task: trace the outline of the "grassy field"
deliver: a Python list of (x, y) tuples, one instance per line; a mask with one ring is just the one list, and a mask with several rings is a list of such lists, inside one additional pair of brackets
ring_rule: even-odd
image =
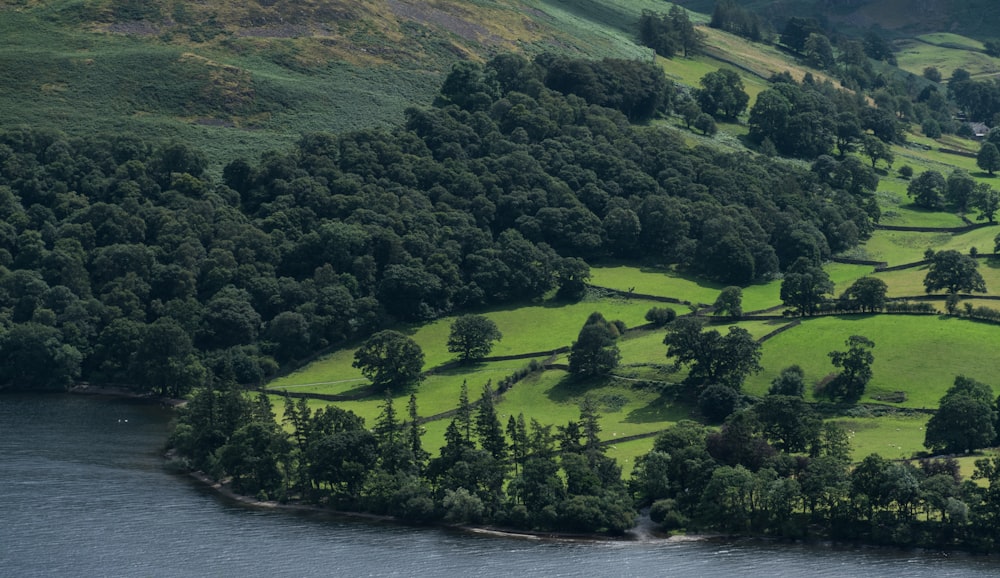
[[(884, 280), (889, 287), (888, 296), (895, 297), (924, 295), (926, 293), (923, 281), (927, 273), (927, 265), (903, 270), (878, 273), (874, 275)], [(1000, 261), (990, 258), (988, 259), (979, 259), (979, 272), (983, 277), (986, 284), (987, 294), (1000, 295)], [(994, 301), (985, 301), (981, 303), (996, 308), (1000, 308), (1000, 302)]]
[(913, 415), (901, 414), (875, 417), (839, 418), (832, 421), (844, 427), (847, 432), (851, 445), (853, 460), (858, 461), (871, 454), (876, 453), (890, 459), (909, 459), (915, 454), (925, 450), (923, 443), (928, 415), (917, 414)]
[(882, 230), (876, 231), (871, 238), (863, 244), (860, 253), (867, 259), (886, 261), (891, 265), (901, 265), (923, 260), (925, 251), (929, 248), (936, 251), (945, 250), (956, 250), (967, 254), (974, 247), (982, 254), (991, 253), (994, 246), (994, 237), (1000, 232), (1000, 228), (992, 226), (957, 234)]
[(948, 212), (928, 210), (914, 205), (907, 193), (907, 187), (910, 181), (899, 178), (883, 177), (880, 181), (877, 193), (880, 206), (882, 210), (880, 224), (886, 225), (920, 227), (961, 227), (966, 224), (958, 215)]
[(938, 33), (922, 35), (914, 39), (902, 41), (896, 54), (899, 68), (920, 76), (925, 67), (932, 66), (937, 68), (944, 78), (948, 78), (956, 68), (963, 68), (975, 76), (995, 74), (1000, 71), (1000, 62), (982, 52), (983, 46), (981, 42), (955, 34)]
[(872, 380), (862, 401), (878, 401), (876, 397), (898, 391), (906, 392), (906, 399), (900, 406), (916, 408), (933, 408), (957, 375), (961, 374), (990, 384), (1000, 394), (1000, 382), (995, 381), (1000, 369), (1000, 359), (993, 354), (1000, 332), (1000, 327), (961, 319), (925, 316), (879, 315), (873, 316), (826, 317), (804, 320), (800, 326), (772, 338), (764, 344), (761, 364), (765, 371), (748, 379), (745, 390), (753, 395), (762, 395), (782, 369), (794, 363), (800, 365), (805, 372), (807, 383), (814, 384), (836, 370), (827, 355), (830, 351), (846, 349), (845, 342), (850, 335), (862, 335), (875, 342)]
[[(725, 285), (689, 275), (682, 274), (670, 269), (651, 267), (639, 267), (620, 265), (602, 265), (591, 268), (591, 284), (626, 291), (633, 287), (636, 293), (674, 298), (695, 304), (712, 305)], [(757, 283), (743, 288), (743, 310), (750, 311), (774, 307), (780, 305), (780, 282)], [(678, 304), (663, 304), (674, 309), (680, 314), (686, 312), (686, 306)]]

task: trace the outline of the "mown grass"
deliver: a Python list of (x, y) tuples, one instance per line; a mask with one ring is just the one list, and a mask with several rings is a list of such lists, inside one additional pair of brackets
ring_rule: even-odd
[[(946, 176), (956, 168), (960, 168), (979, 180), (986, 177), (986, 173), (982, 172), (977, 166), (975, 157), (945, 152), (939, 149), (944, 148), (952, 149), (949, 146), (942, 147), (941, 144), (926, 138), (910, 134), (907, 138), (917, 144), (921, 138), (934, 143), (921, 146), (896, 146), (892, 148), (895, 158), (894, 167), (909, 165), (914, 168), (916, 175), (925, 170), (936, 170)], [(979, 147), (975, 146), (971, 153), (977, 152)]]
[(752, 108), (757, 96), (769, 87), (767, 81), (727, 62), (721, 61), (706, 55), (698, 55), (687, 58), (676, 56), (669, 59), (657, 56), (656, 61), (663, 69), (667, 77), (680, 84), (697, 88), (701, 87), (700, 81), (706, 74), (724, 69), (734, 72), (740, 76), (744, 85), (744, 90), (750, 98), (747, 109)]
[[(552, 300), (482, 312), (496, 323), (504, 337), (496, 343), (491, 354), (497, 356), (549, 351), (571, 345), (589, 315), (594, 312), (600, 312), (609, 320), (623, 320), (628, 327), (645, 324), (644, 314), (657, 303), (636, 299), (628, 300), (616, 298), (588, 298), (576, 303), (565, 303)], [(368, 382), (358, 369), (352, 367), (357, 344), (336, 351), (268, 384), (269, 388), (329, 394), (340, 394), (366, 386)], [(447, 317), (422, 325), (397, 328), (410, 336), (421, 348), (425, 356), (424, 370), (457, 360), (457, 356), (447, 351), (447, 340), (454, 317)], [(502, 362), (523, 365), (528, 361)]]
[[(963, 319), (933, 316), (874, 315), (865, 316), (824, 317), (804, 320), (801, 325), (776, 336), (764, 343), (761, 364), (764, 368), (763, 372), (748, 379), (744, 390), (755, 395), (765, 395), (771, 381), (787, 366), (798, 363), (805, 371), (807, 382), (811, 385), (838, 370), (830, 362), (827, 352), (846, 349), (845, 342), (850, 335), (863, 335), (875, 343), (872, 379), (862, 401), (877, 401), (876, 397), (898, 391), (906, 392), (906, 399), (900, 406), (916, 408), (934, 408), (946, 389), (952, 385), (955, 376), (960, 374), (997, 386), (996, 377), (1000, 371), (1000, 358), (994, 354), (1000, 327)], [(806, 397), (815, 398), (811, 387)]]

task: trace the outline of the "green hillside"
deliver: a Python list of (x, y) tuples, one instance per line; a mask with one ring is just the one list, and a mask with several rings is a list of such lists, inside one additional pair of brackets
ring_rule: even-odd
[(369, 0), (361, 2), (227, 2), (189, 3), (112, 0), (88, 3), (64, 0), (55, 2), (3, 1), (0, 9), (0, 129), (23, 125), (56, 129), (70, 134), (127, 133), (149, 138), (173, 138), (191, 143), (209, 154), (216, 169), (235, 157), (255, 158), (262, 151), (285, 148), (305, 132), (335, 132), (398, 124), (407, 105), (429, 103), (454, 61), (481, 60), (499, 52), (522, 51), (531, 54), (552, 50), (594, 57), (648, 58), (649, 50), (634, 45), (632, 29), (642, 9), (662, 6), (654, 2), (593, 2), (519, 1), (411, 3)]

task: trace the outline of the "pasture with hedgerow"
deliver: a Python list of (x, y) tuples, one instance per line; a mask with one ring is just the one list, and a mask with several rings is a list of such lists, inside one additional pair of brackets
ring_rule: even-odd
[(255, 498), (382, 514), (417, 523), (488, 524), (521, 531), (623, 534), (646, 515), (664, 532), (716, 532), (984, 551), (998, 548), (1000, 359), (999, 152), (1000, 42), (972, 3), (934, 2), (903, 11), (898, 2), (875, 0), (830, 8), (818, 2), (555, 2), (544, 0), (452, 2), (178, 3), (107, 0), (99, 2), (0, 2), (0, 112), (0, 388), (42, 390), (92, 384), (187, 400), (170, 440), (180, 463)]

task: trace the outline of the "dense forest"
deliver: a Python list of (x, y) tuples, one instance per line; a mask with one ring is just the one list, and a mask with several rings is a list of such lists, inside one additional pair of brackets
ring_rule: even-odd
[(325, 348), (403, 321), (418, 321), (487, 304), (531, 300), (559, 287), (567, 299), (578, 295), (588, 274), (587, 261), (619, 256), (679, 267), (726, 283), (743, 284), (771, 277), (804, 256), (814, 264), (868, 236), (878, 212), (871, 196), (878, 179), (859, 162), (829, 158), (818, 172), (755, 155), (689, 147), (673, 132), (629, 123), (669, 112), (678, 92), (656, 66), (634, 62), (582, 61), (547, 55), (531, 60), (504, 54), (483, 65), (460, 63), (448, 77), (434, 106), (411, 108), (398, 129), (305, 135), (294, 150), (228, 162), (219, 183), (205, 175), (206, 157), (182, 143), (149, 144), (126, 136), (75, 138), (25, 128), (0, 134), (0, 193), (2, 197), (0, 383), (21, 388), (61, 387), (76, 381), (128, 385), (176, 397), (208, 382), (260, 383), (277, 369)]

